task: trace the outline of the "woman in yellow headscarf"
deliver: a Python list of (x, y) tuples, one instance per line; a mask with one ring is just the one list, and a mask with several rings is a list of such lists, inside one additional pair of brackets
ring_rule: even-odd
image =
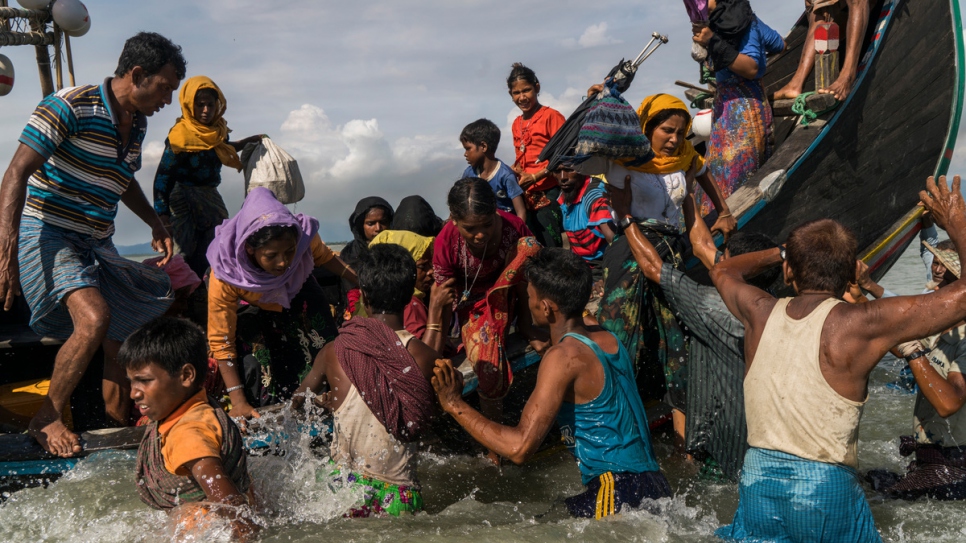
[[(630, 187), (629, 202), (619, 205), (618, 195), (612, 195), (616, 217), (622, 229), (635, 222), (664, 260), (676, 268), (681, 266), (685, 240), (682, 206), (695, 178), (711, 197), (720, 215), (713, 228), (728, 236), (736, 224), (714, 181), (707, 172), (703, 160), (686, 138), (690, 127), (691, 117), (683, 101), (669, 95), (659, 94), (645, 98), (638, 110), (642, 130), (650, 141), (655, 158), (641, 166), (633, 167), (612, 162), (606, 174), (608, 183), (623, 190), (627, 179)], [(685, 407), (687, 353), (682, 326), (675, 318), (659, 290), (651, 287), (637, 265), (627, 237), (621, 236), (604, 251), (603, 264), (606, 270), (604, 293), (597, 316), (601, 326), (615, 334), (634, 357), (638, 368), (660, 367), (664, 372), (667, 394), (664, 399), (674, 409), (676, 428), (683, 438), (683, 414)]]
[(189, 266), (201, 277), (208, 268), (206, 251), (214, 236), (214, 228), (229, 216), (223, 200), (217, 190), (221, 180), (221, 166), (226, 165), (239, 170), (243, 168), (237, 152), (247, 144), (259, 141), (262, 136), (252, 136), (237, 142), (229, 141), (228, 135), (230, 131), (224, 118), (227, 102), (219, 87), (206, 76), (195, 76), (184, 82), (179, 97), (182, 113), (169, 133), (154, 181), (154, 208), (170, 232)]
[(444, 308), (452, 306), (455, 300), (455, 289), (450, 285), (435, 285), (432, 260), (434, 238), (423, 236), (405, 230), (384, 230), (372, 239), (369, 246), (390, 243), (401, 246), (411, 254), (416, 263), (416, 288), (412, 299), (405, 309), (403, 314), (405, 329), (442, 355), (445, 343), (445, 335), (441, 327)]

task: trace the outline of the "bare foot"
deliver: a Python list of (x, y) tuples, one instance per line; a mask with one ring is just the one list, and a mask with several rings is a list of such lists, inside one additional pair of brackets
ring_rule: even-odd
[(45, 450), (54, 455), (62, 457), (70, 457), (82, 451), (79, 436), (67, 429), (60, 417), (50, 421), (34, 418), (29, 425), (28, 432)]
[(800, 85), (794, 85), (790, 83), (785, 86), (774, 93), (773, 100), (792, 99), (796, 98), (802, 93), (802, 89)]
[(834, 83), (825, 89), (818, 90), (818, 93), (825, 94), (833, 94), (836, 99), (840, 102), (844, 101), (850, 92), (854, 82), (853, 76), (842, 72)]

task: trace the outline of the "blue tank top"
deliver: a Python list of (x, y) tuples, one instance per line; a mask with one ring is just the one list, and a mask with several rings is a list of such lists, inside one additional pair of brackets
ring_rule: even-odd
[(580, 405), (564, 401), (557, 415), (557, 420), (564, 442), (576, 459), (585, 485), (598, 476), (609, 471), (617, 473), (627, 472), (636, 473), (659, 471), (659, 467), (654, 457), (646, 414), (634, 378), (633, 364), (624, 347), (617, 341), (620, 350), (614, 354), (606, 354), (596, 343), (581, 335), (569, 333), (560, 338), (573, 337), (591, 348), (602, 364), (605, 380), (601, 393), (592, 401)]

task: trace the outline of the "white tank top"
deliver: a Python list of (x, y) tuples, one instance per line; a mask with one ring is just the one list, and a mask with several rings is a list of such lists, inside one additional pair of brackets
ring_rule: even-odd
[(779, 299), (767, 321), (754, 359), (744, 382), (745, 405), (749, 446), (785, 452), (809, 460), (857, 467), (857, 448), (858, 426), (864, 403), (850, 400), (836, 393), (822, 375), (819, 358), (822, 330), (828, 314), (841, 300), (831, 298), (822, 302), (806, 317), (796, 320), (787, 315), (786, 309), (791, 297)]
[[(332, 460), (337, 464), (368, 477), (392, 484), (406, 486), (418, 486), (417, 471), (417, 442), (405, 443), (395, 439), (372, 413), (355, 386), (351, 385), (341, 406), (333, 412), (333, 438), (330, 450)], [(414, 336), (405, 329), (395, 332), (405, 348)]]

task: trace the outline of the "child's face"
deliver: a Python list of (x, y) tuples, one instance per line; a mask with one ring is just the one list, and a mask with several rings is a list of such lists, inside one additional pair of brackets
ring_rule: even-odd
[(513, 101), (523, 113), (528, 113), (536, 109), (539, 105), (537, 98), (539, 91), (539, 84), (535, 85), (521, 79), (519, 79), (512, 84), (509, 92)]
[(272, 240), (261, 247), (254, 249), (246, 246), (246, 250), (256, 264), (265, 271), (275, 276), (281, 276), (291, 265), (294, 258), (297, 247), (297, 240), (296, 236), (286, 235), (285, 236)]
[(684, 140), (686, 136), (685, 132), (687, 121), (679, 115), (673, 115), (653, 130), (650, 139), (652, 150), (659, 156), (672, 156)]
[(478, 145), (465, 141), (461, 142), (464, 149), (464, 157), (469, 165), (475, 168), (482, 166), (486, 155), (486, 144)]
[(143, 416), (147, 416), (151, 421), (159, 421), (166, 418), (198, 390), (193, 383), (196, 374), (193, 365), (186, 364), (177, 375), (172, 375), (160, 366), (154, 363), (150, 363), (136, 370), (128, 368), (126, 372), (131, 384), (131, 390), (130, 397), (136, 404)]
[(432, 246), (426, 253), (427, 257), (426, 257), (416, 261), (416, 288), (425, 293), (429, 293), (434, 283), (434, 275), (432, 261)]

